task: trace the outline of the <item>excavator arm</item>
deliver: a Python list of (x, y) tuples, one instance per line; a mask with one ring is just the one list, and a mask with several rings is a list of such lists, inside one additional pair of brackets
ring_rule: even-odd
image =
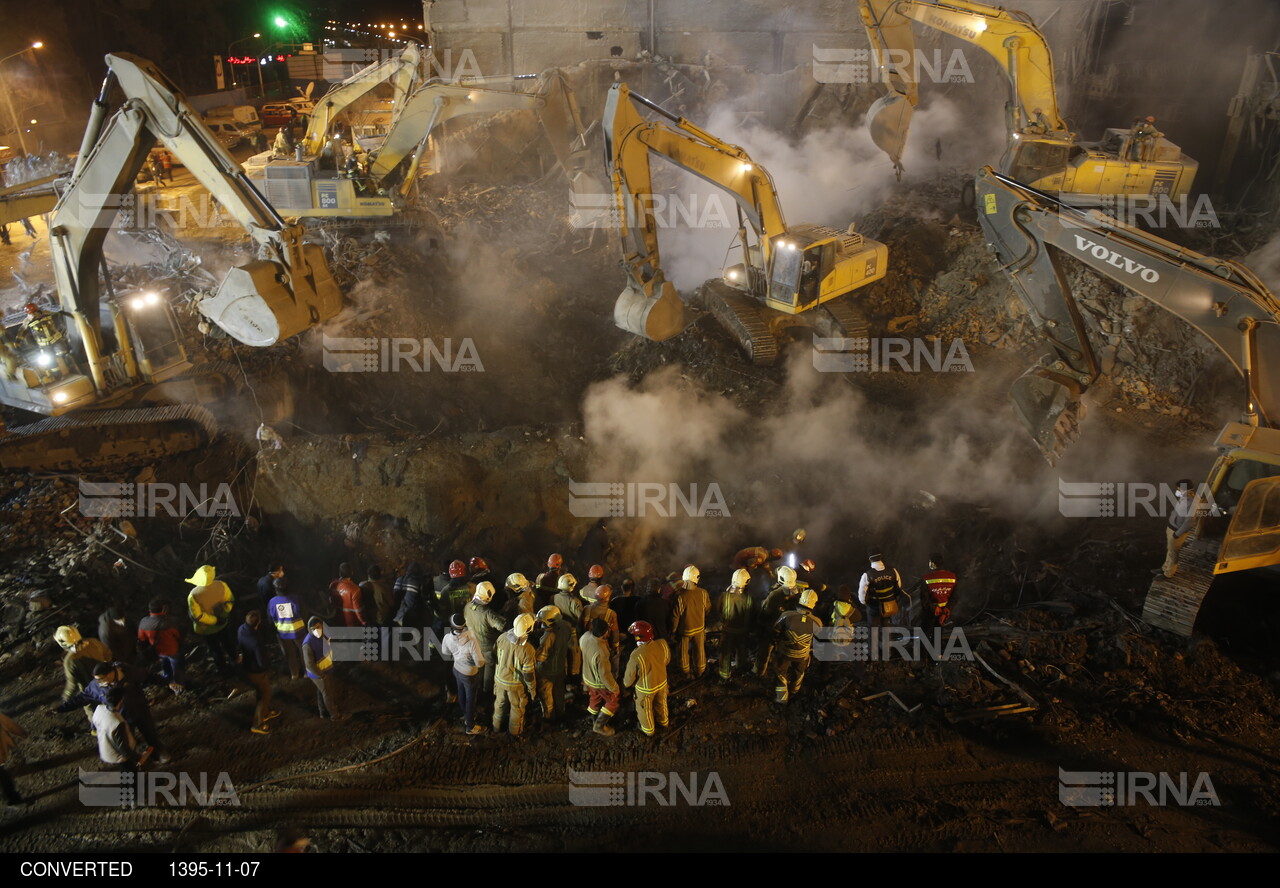
[(404, 102), (386, 138), (369, 165), (369, 176), (380, 191), (395, 192), (404, 197), (415, 181), (422, 154), (433, 131), (445, 121), (462, 115), (531, 109), (538, 114), (560, 164), (577, 190), (585, 163), (585, 132), (573, 93), (559, 71), (545, 75), (519, 75), (505, 79), (516, 82), (542, 79), (540, 90), (530, 93), (492, 88), (465, 82), (427, 81)]
[[(739, 147), (723, 142), (686, 119), (673, 115), (644, 97), (631, 92), (624, 83), (611, 86), (604, 113), (605, 161), (617, 205), (628, 285), (615, 304), (615, 323), (626, 330), (662, 342), (683, 330), (683, 307), (672, 284), (666, 280), (661, 268), (652, 188), (651, 154), (658, 154), (681, 168), (729, 193), (737, 203), (741, 219), (754, 230), (761, 253), (761, 262), (746, 261), (747, 274), (763, 274), (770, 266), (772, 239), (788, 231), (771, 177)], [(641, 106), (663, 118), (654, 122), (641, 114)], [(767, 282), (761, 282), (760, 290), (767, 289)]]
[(1006, 108), (1009, 133), (1016, 133), (1037, 125), (1045, 132), (1067, 132), (1058, 108), (1051, 54), (1046, 39), (1026, 13), (963, 0), (932, 2), (925, 0), (858, 0), (860, 14), (880, 68), (880, 80), (888, 85), (888, 94), (874, 105), (868, 115), (872, 138), (899, 166), (913, 109), (918, 101), (918, 88), (914, 78), (915, 45), (909, 21), (916, 21), (977, 46), (993, 57), (1009, 77), (1011, 98)]
[[(109, 72), (93, 108), (71, 183), (56, 207), (51, 221), (50, 251), (62, 307), (74, 316), (85, 346), (95, 386), (105, 388), (99, 358), (99, 268), (105, 236), (119, 210), (128, 204), (136, 177), (157, 140), (165, 146), (248, 232), (258, 247), (258, 258), (231, 270), (215, 295), (200, 302), (200, 311), (239, 341), (256, 346), (268, 346), (338, 314), (342, 297), (328, 270), (320, 247), (302, 243), (302, 227), (287, 224), (249, 181), (239, 164), (226, 152), (176, 86), (148, 60), (124, 53), (106, 56)], [(111, 86), (118, 84), (127, 99), (113, 116), (105, 118)]]
[(1015, 383), (1013, 399), (1020, 418), (1051, 463), (1075, 437), (1083, 407), (1079, 397), (1098, 376), (1098, 364), (1062, 269), (1062, 255), (1072, 257), (1189, 323), (1216, 345), (1245, 378), (1244, 421), (1250, 425), (1275, 427), (1280, 421), (1280, 349), (1280, 302), (1250, 270), (1235, 262), (1202, 256), (1095, 211), (1081, 211), (986, 167), (976, 176), (977, 210), (985, 236), (1049, 350), (1040, 363)]
[(421, 57), (417, 44), (410, 44), (399, 54), (383, 61), (367, 66), (331, 89), (320, 99), (311, 115), (302, 143), (305, 152), (312, 155), (319, 154), (336, 118), (351, 105), (383, 83), (390, 82), (393, 90), (393, 124), (400, 114), (417, 81)]

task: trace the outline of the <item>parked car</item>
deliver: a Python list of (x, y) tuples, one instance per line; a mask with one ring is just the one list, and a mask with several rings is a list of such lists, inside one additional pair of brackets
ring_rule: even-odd
[(266, 103), (261, 110), (262, 124), (264, 128), (277, 128), (283, 126), (299, 126), (304, 124), (306, 115), (310, 109), (304, 110), (297, 105), (290, 102)]
[(205, 122), (224, 147), (230, 149), (238, 146), (245, 140), (246, 134), (234, 123), (224, 120), (220, 121), (214, 120)]

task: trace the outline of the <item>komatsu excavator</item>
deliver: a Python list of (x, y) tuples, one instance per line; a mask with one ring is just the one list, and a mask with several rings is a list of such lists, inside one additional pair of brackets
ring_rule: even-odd
[(392, 125), (403, 111), (406, 102), (420, 81), (421, 55), (416, 44), (409, 44), (401, 53), (362, 69), (329, 90), (316, 104), (309, 118), (306, 132), (301, 141), (306, 156), (319, 155), (335, 124), (356, 103), (385, 82), (391, 86)]
[(1015, 383), (1012, 395), (1017, 413), (1051, 463), (1076, 435), (1083, 411), (1080, 397), (1099, 374), (1099, 367), (1062, 269), (1062, 256), (1069, 256), (1184, 320), (1210, 339), (1242, 374), (1245, 406), (1241, 421), (1228, 424), (1215, 441), (1218, 455), (1205, 484), (1214, 508), (1196, 517), (1190, 542), (1182, 549), (1174, 578), (1157, 577), (1146, 599), (1144, 620), (1189, 637), (1204, 598), (1216, 577), (1248, 571), (1258, 575), (1258, 581), (1280, 589), (1280, 370), (1280, 300), (1244, 265), (1197, 254), (1116, 220), (1096, 210), (1084, 211), (986, 168), (976, 176), (977, 211), (984, 234), (1049, 350), (1039, 363)]
[[(771, 176), (741, 148), (722, 141), (681, 116), (674, 115), (618, 82), (608, 92), (603, 122), (605, 161), (617, 206), (627, 286), (614, 305), (614, 322), (623, 329), (656, 341), (672, 338), (684, 328), (683, 301), (661, 268), (650, 157), (654, 154), (730, 193), (737, 207), (743, 263), (726, 269), (723, 280), (709, 282), (702, 288), (708, 307), (736, 339), (754, 364), (772, 365), (778, 353), (777, 337), (783, 328), (801, 324), (813, 327), (827, 337), (849, 338), (868, 336), (866, 323), (846, 295), (885, 276), (888, 263), (888, 247), (862, 235), (809, 224), (787, 226)], [(659, 121), (645, 117), (641, 108), (658, 114)]]
[[(585, 176), (586, 134), (572, 89), (558, 70), (544, 74), (485, 79), (487, 85), (503, 79), (511, 88), (500, 89), (476, 82), (449, 82), (433, 79), (416, 88), (403, 102), (397, 101), (390, 129), (380, 146), (346, 170), (341, 160), (321, 155), (323, 129), (310, 130), (303, 144), (304, 158), (273, 159), (250, 174), (262, 176), (264, 191), (273, 204), (288, 215), (306, 218), (356, 219), (395, 216), (406, 206), (428, 141), (437, 127), (452, 118), (464, 115), (530, 109), (538, 114), (558, 161), (575, 190), (590, 190), (589, 180), (577, 181)], [(535, 82), (535, 91), (526, 93), (517, 87)]]
[(1113, 196), (1182, 198), (1189, 192), (1199, 165), (1177, 146), (1145, 125), (1108, 129), (1100, 143), (1081, 142), (1060, 116), (1051, 54), (1046, 39), (1027, 14), (966, 0), (858, 0), (859, 11), (878, 66), (878, 78), (888, 90), (868, 111), (869, 132), (877, 145), (890, 156), (899, 172), (911, 117), (919, 97), (914, 68), (915, 48), (910, 21), (916, 21), (974, 45), (991, 55), (1008, 75), (1011, 96), (1005, 106), (1008, 144), (999, 166), (1000, 172), (1041, 191), (1058, 193), (1065, 201), (1079, 205), (1097, 205)]
[[(148, 60), (124, 53), (107, 55), (108, 74), (94, 103), (71, 180), (49, 219), (49, 246), (57, 297), (52, 306), (31, 305), (26, 315), (6, 318), (0, 336), (0, 403), (50, 417), (0, 434), (0, 466), (87, 470), (200, 447), (215, 431), (211, 413), (197, 405), (216, 399), (221, 382), (187, 358), (171, 307), (158, 292), (116, 292), (103, 256), (103, 243), (119, 210), (128, 205), (136, 176), (159, 140), (250, 234), (258, 248), (257, 258), (230, 270), (215, 293), (198, 303), (199, 311), (237, 340), (253, 346), (269, 346), (337, 315), (343, 301), (318, 245), (303, 244), (301, 227), (287, 224), (254, 187), (174, 84)], [(108, 119), (111, 91), (118, 85), (126, 99)], [(180, 406), (148, 406), (177, 401)]]

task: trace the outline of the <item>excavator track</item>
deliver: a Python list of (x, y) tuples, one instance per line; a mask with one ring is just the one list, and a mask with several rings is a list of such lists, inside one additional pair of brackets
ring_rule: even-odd
[(870, 337), (871, 327), (865, 316), (849, 298), (845, 296), (827, 301), (814, 311), (813, 323), (816, 328), (825, 335), (835, 338), (865, 339)]
[(761, 366), (773, 366), (778, 354), (778, 343), (767, 322), (762, 318), (759, 306), (747, 297), (718, 282), (710, 282), (703, 288), (703, 297), (706, 306), (725, 329), (732, 334), (752, 363)]
[(1146, 622), (1185, 637), (1190, 637), (1203, 601), (1213, 582), (1218, 547), (1216, 542), (1196, 539), (1187, 543), (1180, 551), (1177, 571), (1172, 579), (1158, 576), (1152, 583), (1145, 601), (1142, 617)]
[(10, 429), (0, 437), (0, 469), (25, 469), (31, 471), (83, 471), (121, 468), (200, 448), (213, 440), (218, 430), (215, 418), (206, 408), (194, 405), (169, 405), (165, 406), (86, 411), (38, 421), (28, 425)]

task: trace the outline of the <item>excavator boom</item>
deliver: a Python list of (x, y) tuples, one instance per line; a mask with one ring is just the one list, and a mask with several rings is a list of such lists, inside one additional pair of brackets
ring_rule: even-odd
[(370, 65), (333, 87), (317, 102), (310, 118), (302, 144), (307, 155), (319, 153), (337, 117), (353, 104), (383, 83), (389, 82), (392, 87), (393, 98), (392, 125), (397, 120), (418, 79), (421, 57), (417, 44), (409, 44), (402, 52), (390, 58)]

